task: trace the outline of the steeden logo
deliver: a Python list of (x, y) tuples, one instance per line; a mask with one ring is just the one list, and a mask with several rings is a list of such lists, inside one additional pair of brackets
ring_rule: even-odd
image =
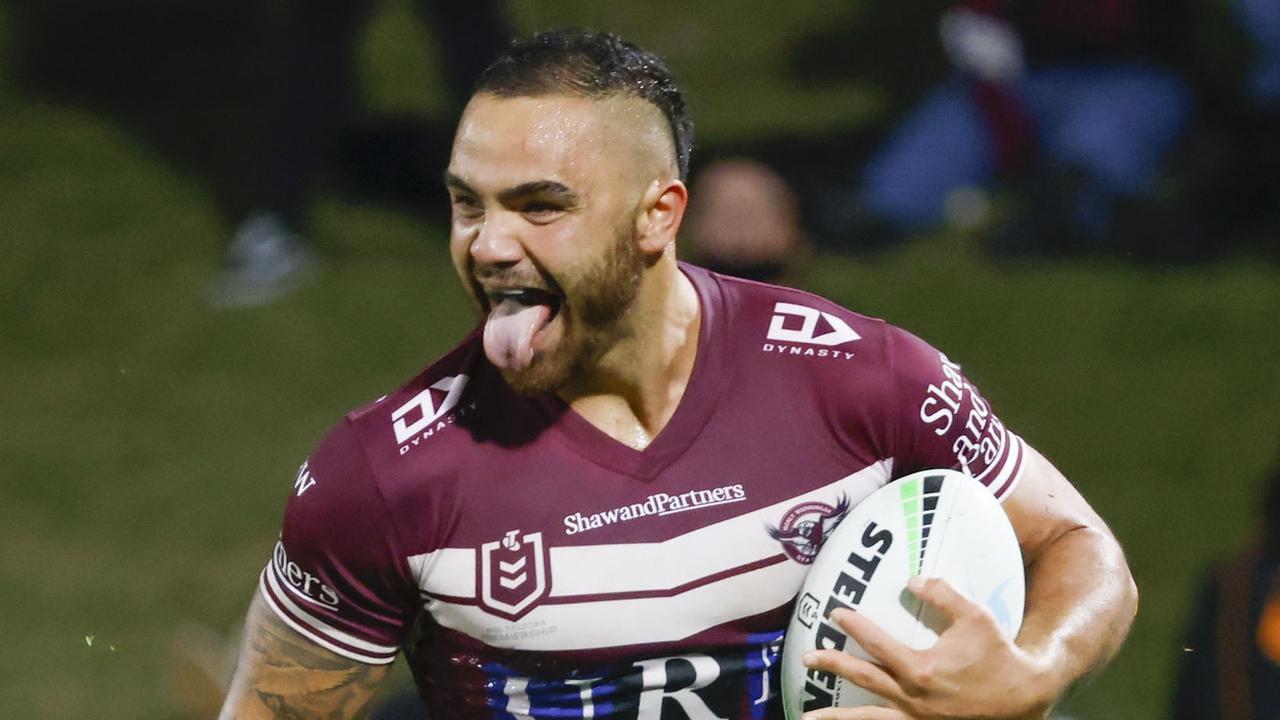
[(852, 359), (855, 353), (835, 348), (861, 339), (860, 335), (839, 317), (810, 307), (778, 301), (775, 305), (766, 338), (769, 342), (763, 344), (762, 350), (767, 353), (847, 360)]

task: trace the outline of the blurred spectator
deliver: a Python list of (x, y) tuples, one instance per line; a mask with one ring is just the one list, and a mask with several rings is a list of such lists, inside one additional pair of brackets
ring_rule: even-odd
[[(1105, 250), (1115, 239), (1117, 211), (1154, 193), (1163, 158), (1188, 126), (1192, 95), (1172, 64), (1186, 24), (1181, 3), (1146, 0), (962, 0), (945, 11), (938, 28), (954, 75), (928, 93), (872, 156), (857, 181), (837, 182), (812, 195), (814, 208), (804, 214), (812, 235), (822, 245), (857, 250), (890, 245), (907, 235), (947, 224), (969, 225), (981, 222), (987, 209), (986, 190), (996, 178), (1014, 179), (1027, 212), (1007, 225), (994, 243), (998, 250), (1041, 253)], [(698, 237), (701, 228), (695, 223), (690, 237)]]
[(759, 281), (777, 282), (797, 265), (808, 246), (807, 238), (801, 228), (796, 197), (782, 177), (771, 168), (759, 162), (738, 159), (718, 162), (700, 174), (690, 192), (696, 200), (690, 208), (690, 232), (687, 238), (691, 259), (715, 271)]
[(1201, 586), (1194, 614), (1181, 646), (1180, 671), (1172, 712), (1173, 720), (1255, 720), (1280, 717), (1280, 573), (1280, 469), (1278, 465), (1269, 477), (1265, 488), (1261, 531), (1242, 552), (1216, 566)]
[(1246, 133), (1258, 160), (1248, 177), (1258, 189), (1251, 198), (1254, 211), (1270, 211), (1272, 219), (1280, 219), (1280, 148), (1280, 0), (1237, 0), (1235, 4), (1240, 23), (1248, 37), (1251, 59), (1246, 71), (1246, 84), (1249, 107)]
[[(1247, 96), (1250, 101), (1243, 131), (1245, 146), (1253, 151), (1256, 162), (1243, 164), (1253, 169), (1244, 173), (1253, 190), (1248, 196), (1249, 206), (1246, 210), (1253, 214), (1268, 214), (1272, 233), (1280, 229), (1280, 0), (1238, 0), (1235, 4), (1240, 21), (1250, 41), (1251, 61), (1246, 71)], [(1276, 242), (1274, 234), (1272, 240), (1274, 250)]]
[(1280, 233), (1280, 0), (1224, 0), (1204, 6), (1197, 34), (1196, 66), (1199, 71), (1197, 92), (1201, 96), (1200, 121), (1187, 150), (1185, 192), (1199, 217), (1204, 219), (1202, 254), (1218, 254), (1237, 245), (1253, 245), (1275, 254), (1280, 245), (1275, 239)]
[(1280, 4), (1274, 0), (1236, 0), (1234, 6), (1241, 25), (1250, 39), (1253, 61), (1247, 73), (1247, 88), (1255, 104), (1273, 111), (1280, 109)]
[(1187, 125), (1191, 103), (1188, 89), (1170, 68), (1183, 20), (1178, 4), (1123, 0), (964, 0), (947, 12), (940, 23), (942, 41), (957, 75), (935, 90), (907, 117), (867, 167), (857, 205), (904, 234), (942, 224), (957, 191), (986, 186), (997, 173), (1018, 178), (1029, 191), (1028, 214), (1004, 230), (1002, 250), (1046, 252), (1104, 248), (1109, 241), (1117, 201), (1151, 193), (1163, 158)]
[(308, 193), (319, 170), (333, 160), (344, 131), (355, 143), (344, 152), (347, 169), (388, 176), (399, 182), (423, 185), (409, 190), (425, 195), (438, 179), (423, 175), (445, 167), (453, 121), (474, 80), (510, 39), (500, 0), (475, 0), (459, 3), (436, 0), (414, 0), (418, 13), (433, 21), (443, 50), (446, 88), (454, 106), (446, 112), (448, 129), (438, 138), (424, 138), (399, 127), (361, 136), (349, 132), (358, 100), (354, 62), (358, 34), (375, 7), (375, 0), (291, 0), (283, 41), (283, 60), (277, 69), (274, 117), (269, 149), (259, 169), (268, 187), (259, 207), (243, 220), (227, 250), (224, 270), (212, 289), (211, 302), (226, 307), (266, 304), (291, 289), (313, 262), (312, 253), (301, 239), (305, 227)]

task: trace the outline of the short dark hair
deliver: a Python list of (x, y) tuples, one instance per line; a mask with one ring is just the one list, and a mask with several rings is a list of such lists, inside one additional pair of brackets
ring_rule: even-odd
[(560, 28), (537, 33), (527, 40), (517, 40), (484, 71), (475, 87), (475, 94), (485, 93), (503, 97), (533, 97), (556, 94), (598, 99), (627, 94), (648, 101), (662, 112), (671, 130), (680, 179), (687, 180), (693, 141), (693, 123), (688, 114), (683, 96), (663, 61), (658, 56), (612, 34), (576, 28)]

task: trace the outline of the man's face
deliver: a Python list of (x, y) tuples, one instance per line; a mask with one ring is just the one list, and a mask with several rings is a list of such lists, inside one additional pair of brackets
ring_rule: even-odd
[(622, 321), (635, 299), (646, 263), (635, 243), (638, 205), (647, 184), (631, 126), (648, 118), (646, 104), (630, 98), (599, 100), (560, 96), (504, 98), (481, 94), (471, 100), (459, 126), (446, 179), (452, 201), (451, 253), (457, 272), (485, 322), (484, 345), (487, 356), (517, 391), (529, 394), (554, 390), (588, 368), (619, 337)]

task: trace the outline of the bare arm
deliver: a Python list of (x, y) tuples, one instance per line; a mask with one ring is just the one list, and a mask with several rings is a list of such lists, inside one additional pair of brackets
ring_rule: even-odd
[(390, 673), (391, 665), (372, 665), (349, 659), (319, 646), (290, 628), (267, 605), (256, 592), (248, 613), (237, 669), (218, 720), (340, 720), (363, 717), (369, 708), (378, 688)]
[(820, 709), (806, 716), (826, 720), (886, 720), (964, 717), (1043, 719), (1065, 691), (1083, 677), (1102, 668), (1119, 649), (1136, 613), (1137, 591), (1117, 541), (1101, 519), (1069, 482), (1040, 454), (1029, 447), (1023, 477), (1015, 492), (1003, 502), (1019, 540), (1029, 570), (1027, 605), (1023, 625), (1014, 643), (1004, 638), (992, 613), (938, 578), (909, 584), (913, 593), (942, 611), (951, 621), (932, 648), (914, 651), (859, 614), (838, 609), (830, 616), (874, 658), (873, 663), (833, 650), (813, 652), (805, 661), (811, 667), (833, 671), (893, 702), (895, 708)]
[(1027, 465), (1022, 483), (1004, 504), (1018, 536), (1029, 571), (1026, 616), (1016, 644), (1037, 658), (1048, 674), (1043, 681), (1054, 697), (1087, 675), (1101, 669), (1119, 650), (1137, 613), (1138, 592), (1119, 544), (1104, 522), (1060, 472), (1039, 453), (1028, 447)]

